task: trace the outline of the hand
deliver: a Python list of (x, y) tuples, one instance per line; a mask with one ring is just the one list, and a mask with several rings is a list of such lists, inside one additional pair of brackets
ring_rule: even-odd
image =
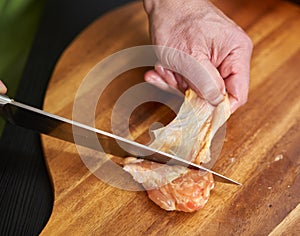
[(7, 88), (6, 87), (0, 79), (0, 94), (5, 94), (7, 92)]
[[(155, 69), (150, 71), (145, 74), (145, 80), (162, 88), (169, 86), (183, 91), (190, 87), (195, 90), (198, 95), (203, 97), (208, 100), (211, 104), (216, 105), (222, 101), (225, 93), (228, 92), (231, 105), (231, 111), (233, 112), (247, 101), (249, 85), (249, 80), (250, 62), (253, 46), (250, 39), (243, 30), (207, 0), (144, 0), (145, 9), (149, 17), (149, 24), (152, 42), (153, 44), (165, 46), (177, 49), (192, 56), (206, 71), (211, 76), (199, 76), (199, 69), (192, 63), (184, 57), (173, 57), (159, 52), (158, 55), (161, 65), (158, 64)], [(184, 72), (184, 77), (179, 72)]]

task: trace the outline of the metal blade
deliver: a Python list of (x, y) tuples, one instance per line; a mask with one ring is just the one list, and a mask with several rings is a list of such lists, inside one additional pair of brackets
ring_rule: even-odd
[[(210, 172), (215, 176), (217, 181), (232, 184), (241, 185), (240, 183), (213, 171), (204, 167), (185, 160), (176, 156), (154, 149), (144, 145), (124, 138), (95, 128), (83, 124), (75, 121), (64, 118), (24, 104), (15, 101), (5, 96), (0, 95), (0, 114), (8, 121), (13, 124), (26, 128), (60, 139), (103, 152), (122, 157), (126, 157), (131, 156), (161, 163), (173, 165), (179, 165)], [(97, 138), (95, 140), (95, 134)]]

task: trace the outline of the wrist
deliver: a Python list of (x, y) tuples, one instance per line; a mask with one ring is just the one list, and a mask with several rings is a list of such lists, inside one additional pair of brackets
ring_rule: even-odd
[(145, 12), (149, 15), (156, 9), (165, 9), (169, 11), (176, 11), (180, 12), (183, 11), (192, 10), (196, 8), (202, 8), (206, 6), (210, 1), (208, 0), (188, 0), (188, 4), (186, 1), (182, 0), (143, 0)]

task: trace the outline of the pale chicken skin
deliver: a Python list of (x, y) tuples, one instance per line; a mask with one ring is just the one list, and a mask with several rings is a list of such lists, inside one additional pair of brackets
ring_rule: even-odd
[[(216, 132), (226, 121), (230, 115), (230, 106), (228, 98), (226, 96), (223, 102), (216, 107), (212, 106), (206, 101), (197, 96), (192, 90), (187, 90), (185, 100), (174, 120), (166, 126), (154, 131), (155, 140), (150, 146), (153, 148), (158, 149), (185, 159), (197, 164), (207, 163), (210, 159), (210, 148), (212, 140)], [(141, 183), (146, 190), (150, 199), (162, 208), (169, 211), (177, 210), (179, 211), (192, 212), (203, 208), (209, 198), (211, 189), (213, 189), (214, 185), (213, 177), (210, 173), (179, 166), (172, 166), (129, 157), (125, 161), (124, 170), (130, 173), (137, 182)]]

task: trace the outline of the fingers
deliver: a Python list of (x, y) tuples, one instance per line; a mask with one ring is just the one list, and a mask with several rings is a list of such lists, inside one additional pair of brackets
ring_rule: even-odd
[(247, 80), (248, 80), (246, 76), (242, 76), (244, 77), (242, 79), (240, 74), (233, 74), (225, 80), (226, 87), (229, 95), (229, 99), (231, 107), (231, 113), (233, 113), (240, 107), (246, 103), (248, 98), (248, 92), (249, 88)]
[(213, 105), (217, 105), (224, 99), (225, 93), (225, 85), (223, 80), (218, 71), (206, 56), (196, 58), (182, 51), (171, 48), (165, 48), (160, 51), (159, 58), (161, 61), (163, 66), (175, 72), (185, 78), (185, 82), (200, 96), (205, 99)]
[(155, 70), (167, 84), (173, 88), (177, 89), (184, 93), (188, 87), (188, 85), (183, 77), (179, 74), (170, 70), (164, 68), (161, 64), (157, 63), (155, 66)]
[(166, 90), (168, 86), (179, 90), (183, 93), (190, 86), (198, 95), (207, 100), (213, 105), (218, 105), (224, 99), (225, 93), (225, 85), (223, 80), (215, 66), (208, 60), (202, 60), (200, 63), (191, 56), (179, 50), (164, 48), (160, 58), (163, 64), (158, 64), (155, 66), (155, 70), (150, 71), (145, 74), (145, 80), (156, 85), (159, 88)]
[(150, 83), (154, 85), (163, 90), (168, 90), (169, 88), (168, 84), (164, 81), (164, 80), (156, 71), (152, 70), (151, 70), (147, 72), (146, 72), (144, 76), (145, 81)]
[[(150, 83), (163, 90), (177, 95), (182, 96), (182, 92), (183, 94), (185, 90), (180, 90), (176, 87), (173, 87), (169, 85), (166, 81), (166, 78), (160, 75), (157, 71), (153, 70), (149, 70), (151, 71), (146, 72), (144, 76), (145, 81)], [(174, 77), (176, 76), (174, 75), (173, 75)]]
[(7, 92), (7, 88), (6, 87), (0, 79), (0, 94), (5, 94)]
[(185, 78), (183, 78), (180, 74), (174, 73), (175, 77), (176, 81), (177, 79), (179, 89), (184, 93), (188, 88), (189, 87), (186, 81), (185, 82)]
[(240, 49), (233, 51), (226, 57), (218, 68), (215, 67), (209, 59), (198, 59), (198, 61), (191, 56), (178, 50), (172, 49), (170, 50), (171, 54), (168, 54), (168, 48), (164, 48), (160, 56), (160, 60), (162, 60), (162, 64), (157, 64), (154, 70), (147, 72), (145, 76), (146, 81), (150, 82), (163, 89), (168, 90), (170, 86), (183, 92), (189, 87), (193, 89), (197, 94), (207, 100), (213, 105), (217, 105), (222, 102), (227, 91), (228, 92), (231, 105), (231, 111), (232, 113), (239, 107), (246, 103), (248, 95), (249, 85), (249, 81), (250, 61), (252, 49), (249, 46), (248, 48)]
[(155, 70), (168, 85), (174, 88), (178, 89), (178, 83), (175, 77), (174, 73), (169, 70), (165, 69), (159, 64), (158, 63), (155, 67)]
[(160, 64), (156, 64), (154, 70), (151, 70), (146, 73), (145, 74), (145, 81), (146, 81), (153, 84), (161, 89), (165, 90), (169, 90), (171, 88), (170, 87), (176, 90), (178, 90), (182, 93), (184, 93), (188, 87), (188, 85), (185, 81), (180, 75), (162, 67)]
[(245, 47), (232, 52), (231, 54), (226, 57), (222, 63), (219, 68), (220, 73), (224, 80), (227, 92), (229, 95), (231, 106), (231, 113), (235, 112), (239, 107), (243, 105), (247, 102), (249, 89), (250, 79), (250, 63), (252, 51), (252, 44), (250, 41)]

